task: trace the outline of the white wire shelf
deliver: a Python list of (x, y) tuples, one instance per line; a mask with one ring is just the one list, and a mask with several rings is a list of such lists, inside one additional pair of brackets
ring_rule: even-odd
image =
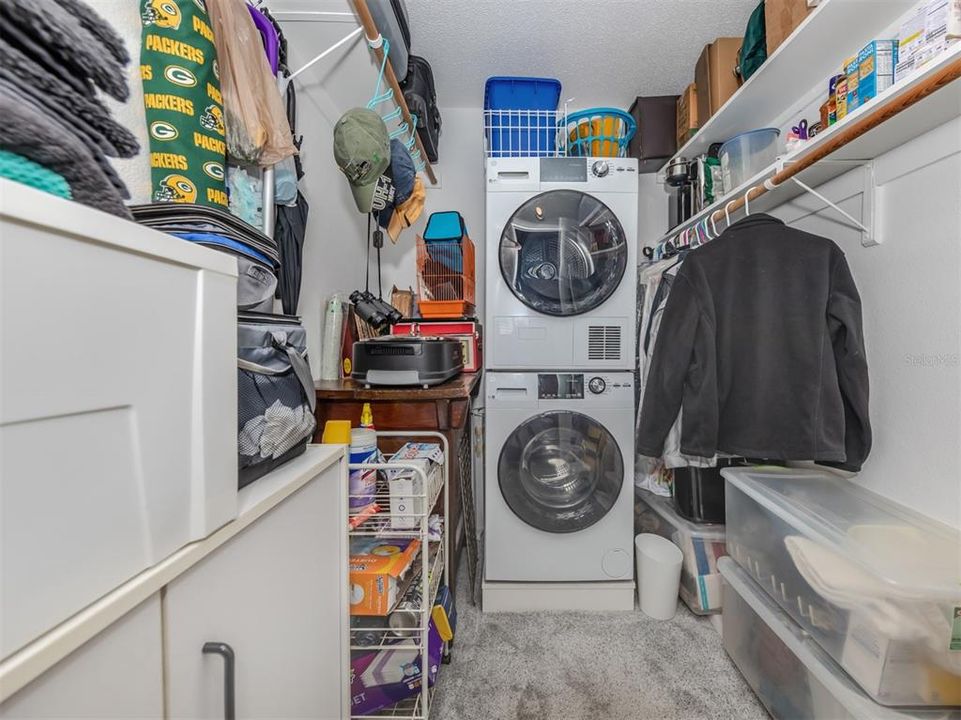
[[(348, 520), (362, 517), (371, 505), (376, 505), (379, 510), (350, 529), (350, 535), (357, 536), (397, 537), (419, 537), (422, 532), (422, 523), (433, 513), (445, 485), (444, 468), (426, 475), (415, 463), (377, 463), (349, 464), (349, 471), (377, 471), (380, 475), (374, 493), (348, 494), (349, 503), (357, 502), (358, 506), (349, 508)], [(411, 468), (420, 482), (421, 492), (392, 490), (386, 472)], [(411, 508), (410, 512), (391, 511), (392, 499), (396, 502), (401, 497)]]
[(564, 136), (567, 115), (566, 110), (540, 110), (494, 109), (484, 111), (485, 139), (485, 153), (487, 157), (566, 157), (567, 145)]

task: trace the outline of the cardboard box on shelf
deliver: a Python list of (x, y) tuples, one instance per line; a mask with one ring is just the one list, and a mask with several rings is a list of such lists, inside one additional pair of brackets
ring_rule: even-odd
[(895, 68), (898, 58), (898, 40), (890, 40), (873, 40), (864, 47), (858, 55), (859, 79), (858, 91), (859, 105), (863, 105), (894, 84)]
[(418, 553), (421, 543), (418, 539), (398, 538), (353, 537), (350, 544), (349, 571), (350, 593), (350, 615), (371, 616), (383, 616), (388, 614), (399, 598), (399, 592), (402, 582)]
[(742, 44), (742, 37), (722, 37), (705, 46), (695, 66), (695, 84), (697, 88), (698, 121), (703, 125), (738, 89), (741, 80), (735, 71), (737, 66), (737, 56)]
[(678, 149), (682, 146), (692, 137), (699, 127), (697, 101), (698, 92), (695, 83), (691, 83), (679, 97), (677, 103), (676, 130)]
[(807, 16), (814, 8), (809, 6), (807, 0), (766, 0), (764, 5), (766, 46), (769, 57)]
[(410, 529), (418, 527), (420, 520), (417, 516), (430, 512), (431, 508), (425, 508), (425, 496), (431, 499), (442, 481), (442, 465), (444, 461), (444, 454), (439, 443), (416, 443), (410, 442), (403, 445), (391, 458), (387, 464), (404, 463), (416, 465), (427, 475), (428, 488), (424, 489), (422, 475), (411, 468), (405, 468), (387, 471), (390, 499), (391, 525), (393, 529)]
[(860, 72), (857, 55), (846, 60), (845, 71), (847, 78), (847, 91), (846, 114), (850, 114), (859, 107), (859, 74)]

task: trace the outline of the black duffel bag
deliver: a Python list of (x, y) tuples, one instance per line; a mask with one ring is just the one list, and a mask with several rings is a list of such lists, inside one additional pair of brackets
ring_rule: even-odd
[(429, 62), (422, 57), (410, 54), (407, 77), (401, 86), (410, 112), (417, 116), (417, 131), (427, 155), (427, 160), (433, 163), (438, 162), (438, 147), (441, 128), (441, 116), (438, 108), (433, 75)]
[(315, 416), (316, 394), (306, 354), (306, 332), (298, 317), (257, 313), (238, 313), (238, 428), (239, 486), (243, 487), (304, 452), (313, 435), (316, 424)]

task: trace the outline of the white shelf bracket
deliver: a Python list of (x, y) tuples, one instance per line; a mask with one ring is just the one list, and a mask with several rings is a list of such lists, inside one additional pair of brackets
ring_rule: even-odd
[[(860, 177), (859, 192), (840, 198), (836, 203), (794, 176), (790, 178), (797, 186), (832, 209), (861, 231), (861, 243), (865, 248), (881, 244), (882, 240), (879, 211), (881, 205), (877, 196), (880, 191), (875, 179), (875, 161), (837, 161), (825, 160), (821, 163), (839, 162), (860, 169)], [(861, 220), (855, 217), (840, 207), (838, 203), (858, 195), (862, 197)], [(820, 212), (823, 208), (806, 213), (807, 216)]]

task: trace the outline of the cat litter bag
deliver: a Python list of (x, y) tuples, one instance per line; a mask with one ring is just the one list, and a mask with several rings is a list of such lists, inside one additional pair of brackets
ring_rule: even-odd
[(299, 317), (242, 312), (238, 317), (238, 414), (239, 487), (243, 487), (304, 452), (316, 428), (315, 416), (316, 396), (306, 353), (306, 333)]

